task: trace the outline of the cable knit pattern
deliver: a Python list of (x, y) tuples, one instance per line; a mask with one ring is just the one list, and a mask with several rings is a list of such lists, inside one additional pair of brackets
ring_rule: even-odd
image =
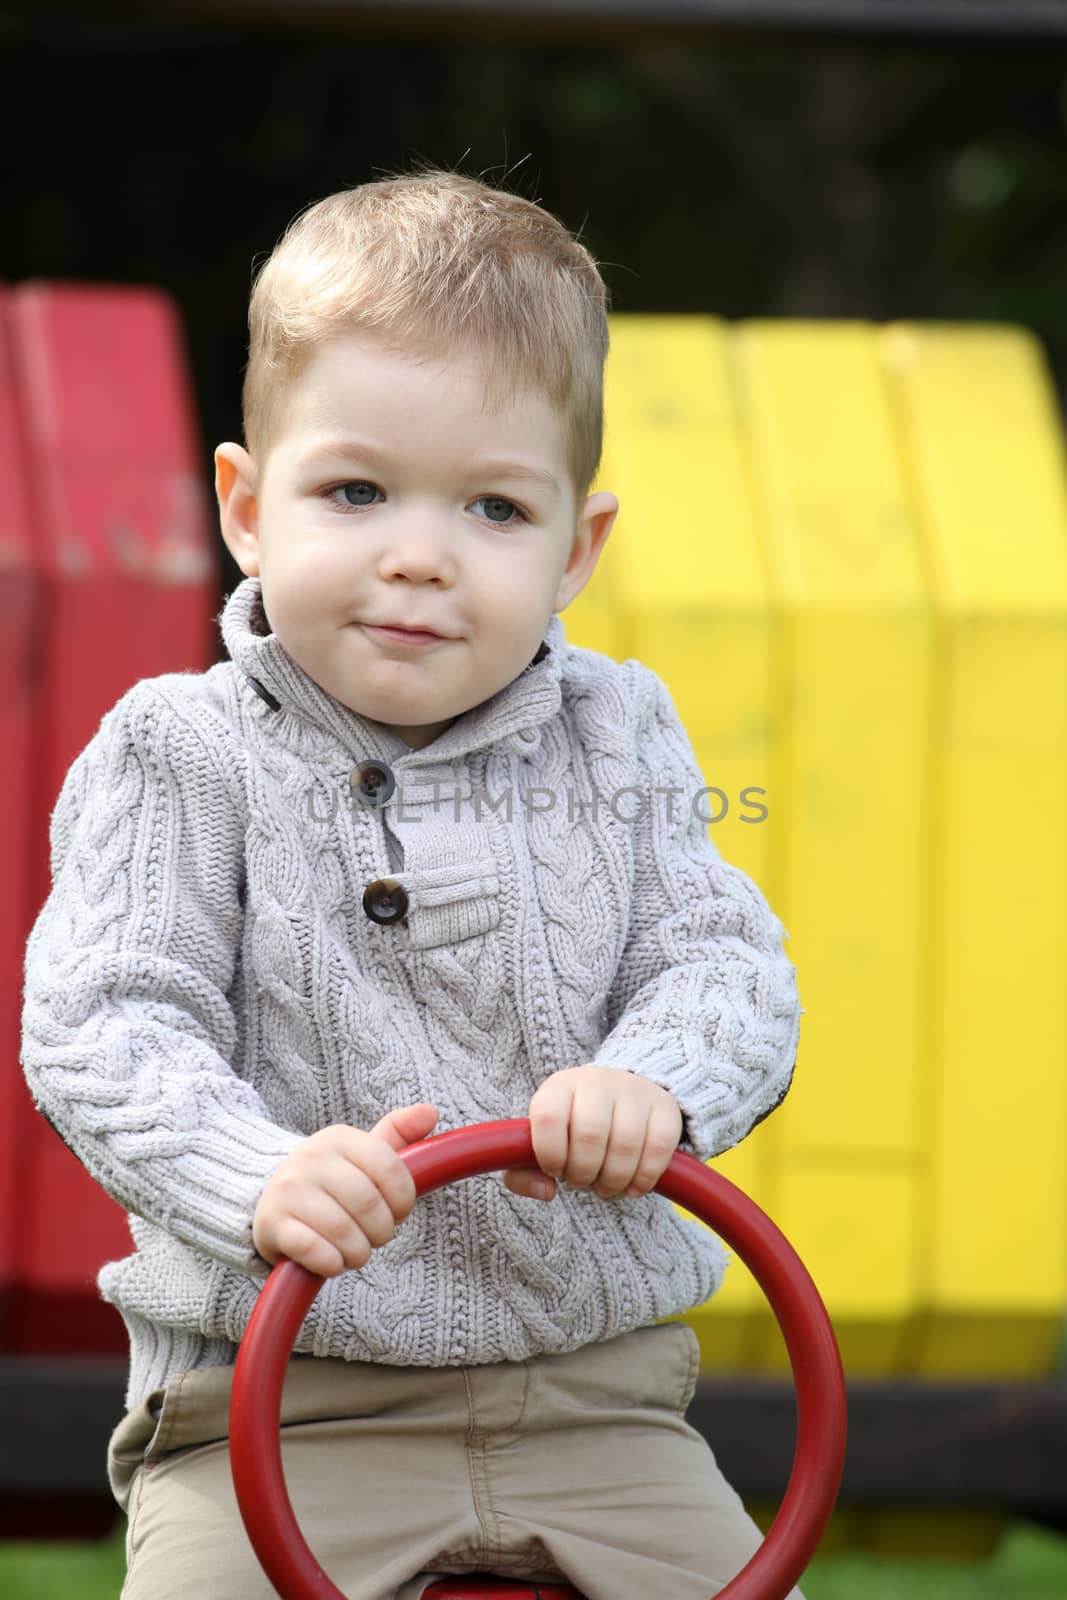
[[(751, 879), (721, 859), (690, 803), (705, 783), (665, 686), (647, 667), (571, 646), (554, 615), (537, 658), (505, 689), (458, 718), (422, 752), (337, 702), (296, 665), (269, 629), (257, 578), (242, 581), (219, 616), (229, 659), (202, 673), (173, 673), (136, 683), (108, 713), (67, 774), (50, 822), (52, 887), (26, 945), (21, 1061), (34, 1101), (94, 1177), (128, 1212), (134, 1252), (100, 1268), (98, 1291), (122, 1313), (130, 1338), (129, 1408), (178, 1371), (232, 1361), (269, 1268), (254, 1251), (250, 1228), (258, 1196), (280, 1161), (315, 1130), (339, 1121), (369, 1128), (392, 1107), (425, 1099), (440, 1109), (435, 1132), (527, 1114), (532, 1093), (556, 1069), (593, 1062), (642, 1074), (674, 1093), (684, 1115), (683, 1148), (705, 1159), (739, 1141), (787, 1092), (796, 1055), (800, 1010), (782, 926)], [(325, 1281), (299, 1331), (296, 1351), (405, 1365), (478, 1364), (576, 1348), (685, 1311), (716, 1291), (725, 1263), (719, 1240), (660, 1196), (604, 1201), (588, 1190), (561, 1191), (550, 1205), (511, 1194), (496, 1173), (427, 1194), (364, 1269)], [(380, 925), (363, 912), (364, 888), (394, 878), (409, 899), (403, 920)], [(353, 802), (355, 769), (370, 761), (389, 768), (397, 787), (383, 804)], [(679, 790), (672, 815), (661, 791)]]

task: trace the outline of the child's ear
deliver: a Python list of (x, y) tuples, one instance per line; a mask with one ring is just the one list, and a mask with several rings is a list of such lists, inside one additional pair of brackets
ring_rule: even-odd
[(215, 488), (219, 506), (222, 536), (235, 562), (246, 577), (259, 576), (259, 534), (254, 465), (246, 450), (233, 442), (219, 444), (214, 454), (215, 468)]
[(556, 597), (555, 611), (562, 611), (577, 597), (591, 577), (619, 510), (619, 503), (615, 495), (606, 491), (600, 491), (586, 499), (578, 518), (571, 550)]

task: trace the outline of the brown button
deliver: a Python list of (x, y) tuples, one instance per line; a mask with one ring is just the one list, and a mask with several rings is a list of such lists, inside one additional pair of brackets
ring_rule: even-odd
[(372, 881), (363, 893), (362, 905), (366, 915), (375, 922), (385, 925), (396, 923), (405, 917), (408, 907), (408, 896), (403, 886), (392, 878)]
[(390, 768), (380, 762), (366, 761), (350, 772), (349, 780), (352, 797), (361, 805), (371, 809), (382, 808), (396, 789), (396, 780)]

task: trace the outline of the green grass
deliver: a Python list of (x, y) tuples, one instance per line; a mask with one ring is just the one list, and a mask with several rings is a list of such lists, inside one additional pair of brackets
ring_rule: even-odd
[[(802, 1581), (806, 1600), (1063, 1600), (1067, 1593), (1067, 1540), (1030, 1525), (1016, 1524), (1010, 1528), (992, 1558), (981, 1562), (913, 1561), (850, 1554), (818, 1559)], [(122, 1518), (110, 1539), (98, 1542), (0, 1544), (0, 1597), (22, 1600), (118, 1600), (125, 1572), (124, 1542), (126, 1522)]]
[(991, 1558), (978, 1562), (909, 1560), (847, 1554), (815, 1561), (802, 1583), (806, 1600), (1063, 1600), (1067, 1593), (1067, 1540), (1032, 1525), (1016, 1524), (1009, 1529)]

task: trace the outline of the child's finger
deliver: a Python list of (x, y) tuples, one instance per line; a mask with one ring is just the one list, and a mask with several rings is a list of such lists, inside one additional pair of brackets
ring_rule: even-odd
[(546, 1176), (553, 1178), (560, 1177), (568, 1160), (569, 1146), (569, 1129), (574, 1091), (563, 1076), (559, 1075), (541, 1085), (529, 1103), (529, 1116), (534, 1154), (539, 1167)]
[(594, 1185), (595, 1193), (602, 1198), (616, 1197), (627, 1192), (628, 1186), (638, 1181), (652, 1112), (651, 1106), (621, 1093), (615, 1101), (609, 1137), (604, 1159)]
[(563, 1179), (572, 1188), (590, 1187), (596, 1180), (604, 1163), (612, 1131), (615, 1095), (600, 1085), (580, 1081), (574, 1091), (570, 1117), (567, 1159)]
[(670, 1110), (662, 1112), (657, 1109), (653, 1111), (648, 1123), (642, 1154), (630, 1186), (625, 1192), (629, 1198), (633, 1192), (642, 1194), (650, 1191), (662, 1176), (676, 1149), (681, 1133), (680, 1118), (677, 1113)]
[(505, 1169), (502, 1174), (504, 1183), (512, 1192), (526, 1197), (547, 1200), (554, 1198), (556, 1191), (556, 1182), (539, 1171), (531, 1169)]
[(427, 1135), (439, 1116), (438, 1109), (428, 1102), (421, 1102), (395, 1108), (386, 1113), (369, 1131), (374, 1136), (385, 1141), (395, 1150), (399, 1151), (408, 1144), (417, 1142)]

